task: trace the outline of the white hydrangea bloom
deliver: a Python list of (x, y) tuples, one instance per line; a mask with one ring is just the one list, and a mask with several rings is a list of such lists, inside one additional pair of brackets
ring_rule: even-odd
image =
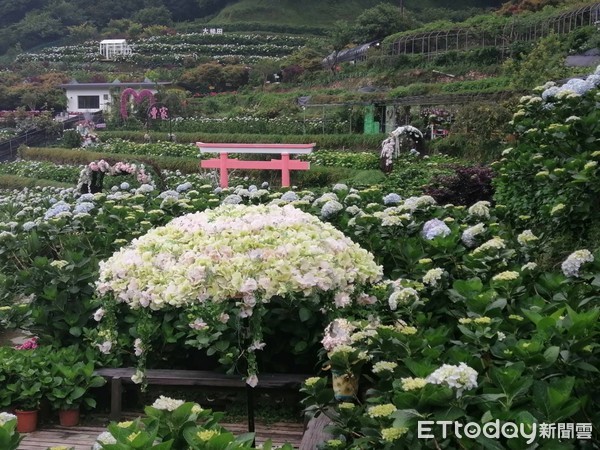
[(399, 206), (401, 210), (409, 210), (411, 213), (419, 209), (425, 209), (429, 206), (432, 206), (436, 204), (436, 202), (434, 198), (430, 196), (424, 195), (426, 196), (414, 197), (410, 197), (405, 200), (403, 204)]
[(134, 352), (135, 356), (141, 356), (143, 352), (143, 344), (141, 339), (140, 338), (136, 338), (134, 342)]
[(505, 271), (496, 275), (491, 279), (494, 281), (510, 281), (517, 280), (519, 277), (519, 273), (515, 271)]
[(291, 191), (286, 191), (280, 198), (281, 200), (285, 202), (291, 202), (296, 201), (299, 199), (297, 194), (295, 192)]
[(468, 247), (473, 247), (476, 242), (475, 237), (485, 232), (485, 226), (482, 222), (475, 225), (464, 230), (461, 236), (461, 241)]
[(539, 238), (533, 234), (534, 233), (530, 230), (525, 230), (517, 236), (517, 240), (520, 245), (525, 246), (529, 244), (531, 242), (537, 241)]
[(428, 270), (428, 271), (423, 277), (423, 283), (430, 286), (435, 287), (442, 278), (444, 271), (442, 268), (435, 268)]
[(395, 193), (390, 193), (383, 197), (383, 201), (385, 205), (396, 205), (400, 203), (402, 199), (403, 198), (399, 195)]
[(135, 384), (141, 384), (144, 378), (144, 374), (142, 371), (138, 370), (137, 370), (135, 374), (131, 377), (132, 382)]
[(473, 250), (473, 255), (478, 255), (485, 252), (489, 250), (500, 250), (506, 247), (504, 240), (498, 237), (494, 237), (484, 243), (480, 246)]
[(325, 328), (324, 337), (321, 342), (325, 350), (329, 352), (342, 345), (349, 345), (352, 341), (352, 335), (356, 327), (347, 320), (346, 319), (338, 318), (333, 321)]
[(522, 272), (527, 271), (532, 271), (536, 269), (537, 268), (537, 264), (534, 262), (530, 262), (525, 264), (521, 267), (521, 270)]
[(102, 444), (115, 444), (117, 443), (116, 439), (110, 432), (106, 431), (104, 431), (97, 437), (93, 447), (92, 446), (92, 450), (102, 450), (103, 447)]
[(336, 214), (344, 209), (344, 206), (339, 202), (334, 200), (330, 200), (323, 205), (321, 209), (321, 217), (327, 219), (332, 217), (336, 215)]
[(100, 322), (104, 316), (105, 312), (106, 311), (102, 308), (100, 308), (94, 313), (93, 317), (95, 321)]
[(426, 378), (426, 382), (433, 384), (440, 384), (445, 385), (456, 390), (457, 397), (462, 396), (463, 391), (472, 389), (478, 386), (477, 378), (478, 374), (475, 370), (464, 363), (460, 363), (458, 366), (445, 364), (436, 370)]
[(468, 211), (470, 215), (486, 219), (490, 219), (490, 212), (489, 210), (490, 206), (490, 202), (486, 201), (479, 201), (474, 204), (470, 207), (469, 207)]
[(97, 348), (98, 347), (100, 352), (104, 354), (109, 354), (111, 349), (112, 349), (112, 343), (110, 340), (106, 340), (101, 344), (97, 344)]
[(314, 200), (313, 205), (314, 207), (318, 207), (328, 202), (329, 201), (339, 201), (339, 199), (337, 195), (333, 192), (327, 192), (329, 193), (325, 193), (318, 198)]
[(16, 420), (18, 418), (14, 415), (9, 413), (4, 412), (0, 412), (0, 426), (2, 426), (8, 422), (12, 420)]
[(594, 261), (594, 257), (589, 250), (585, 249), (581, 249), (583, 250), (578, 250), (570, 254), (566, 260), (562, 263), (561, 268), (565, 276), (572, 277), (580, 277), (579, 271), (582, 265), (586, 263)]
[(151, 406), (156, 409), (169, 411), (173, 411), (186, 402), (184, 401), (171, 398), (161, 395)]
[(397, 366), (397, 363), (388, 361), (379, 361), (373, 365), (373, 373), (377, 373), (384, 372), (388, 371), (389, 372), (393, 371)]
[(412, 288), (403, 287), (393, 292), (388, 299), (388, 303), (391, 310), (397, 310), (398, 304), (402, 305), (406, 305), (415, 301), (419, 300), (419, 296), (417, 291)]
[(107, 260), (101, 263), (96, 287), (101, 296), (110, 292), (132, 308), (147, 307), (156, 310), (168, 307), (182, 307), (202, 301), (220, 302), (234, 297), (243, 292), (245, 280), (252, 279), (257, 281), (257, 295), (265, 302), (278, 295), (289, 293), (303, 293), (305, 298), (322, 291), (353, 293), (355, 287), (378, 281), (382, 275), (382, 268), (375, 264), (373, 256), (330, 225), (322, 222), (314, 216), (288, 205), (281, 207), (273, 205), (229, 205), (176, 218), (167, 225), (155, 228), (116, 252)]

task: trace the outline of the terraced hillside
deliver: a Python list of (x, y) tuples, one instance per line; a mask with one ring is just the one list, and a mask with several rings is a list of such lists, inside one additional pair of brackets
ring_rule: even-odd
[[(232, 33), (214, 34), (206, 33), (201, 30), (198, 32), (178, 34), (170, 36), (158, 36), (132, 41), (133, 54), (116, 56), (116, 61), (134, 63), (142, 66), (147, 65), (175, 64), (187, 59), (197, 60), (203, 58), (221, 59), (234, 56), (244, 62), (251, 62), (265, 58), (279, 58), (287, 56), (305, 45), (307, 38), (300, 36), (288, 36), (269, 34)], [(24, 53), (18, 56), (17, 62), (34, 61), (72, 63), (102, 61), (103, 57), (99, 52), (98, 41), (87, 41), (85, 44), (45, 48), (35, 53)]]

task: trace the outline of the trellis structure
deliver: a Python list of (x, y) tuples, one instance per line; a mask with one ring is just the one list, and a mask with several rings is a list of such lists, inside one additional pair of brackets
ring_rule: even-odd
[(514, 42), (526, 42), (535, 41), (546, 36), (551, 32), (559, 34), (567, 34), (580, 27), (598, 25), (600, 18), (600, 3), (596, 3), (571, 10), (550, 18), (533, 22), (526, 19), (514, 20), (501, 27), (487, 30), (482, 28), (472, 27), (459, 28), (448, 30), (439, 30), (402, 36), (387, 47), (386, 54), (394, 56), (412, 54), (420, 54), (426, 56), (430, 59), (437, 55), (452, 51), (465, 51), (477, 48), (495, 47), (504, 53), (510, 44)]

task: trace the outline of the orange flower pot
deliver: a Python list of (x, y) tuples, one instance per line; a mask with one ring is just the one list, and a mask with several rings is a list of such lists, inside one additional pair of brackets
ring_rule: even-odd
[(78, 425), (79, 423), (80, 413), (79, 409), (69, 409), (67, 410), (59, 410), (59, 421), (61, 426), (69, 427)]
[(17, 417), (17, 422), (16, 431), (20, 433), (27, 433), (35, 431), (37, 428), (38, 410), (33, 410), (29, 411), (23, 410), (15, 410), (15, 414)]

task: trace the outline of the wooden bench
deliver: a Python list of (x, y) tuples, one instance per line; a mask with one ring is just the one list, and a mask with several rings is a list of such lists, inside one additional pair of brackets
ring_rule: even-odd
[[(248, 432), (255, 432), (254, 415), (254, 389), (298, 390), (303, 382), (312, 375), (262, 373), (258, 375), (259, 382), (256, 388), (249, 387), (239, 375), (231, 375), (209, 371), (180, 370), (162, 369), (149, 369), (145, 372), (147, 385), (182, 386), (193, 386), (232, 389), (245, 389), (247, 394), (248, 422)], [(122, 392), (124, 383), (133, 384), (131, 378), (137, 370), (133, 368), (101, 368), (95, 372), (107, 379), (111, 386), (111, 404), (110, 419), (116, 421), (120, 420), (122, 409)]]
[[(311, 163), (297, 160), (290, 160), (290, 154), (310, 154), (316, 144), (244, 144), (222, 143), (205, 143), (197, 142), (196, 144), (199, 148), (201, 153), (220, 153), (219, 159), (210, 159), (201, 161), (200, 168), (211, 168), (220, 170), (220, 186), (223, 188), (228, 187), (228, 169), (237, 169), (280, 170), (282, 174), (282, 187), (290, 187), (290, 170), (308, 170)], [(251, 161), (232, 159), (228, 159), (228, 153), (271, 154), (280, 154), (282, 159), (272, 159), (269, 161)]]

